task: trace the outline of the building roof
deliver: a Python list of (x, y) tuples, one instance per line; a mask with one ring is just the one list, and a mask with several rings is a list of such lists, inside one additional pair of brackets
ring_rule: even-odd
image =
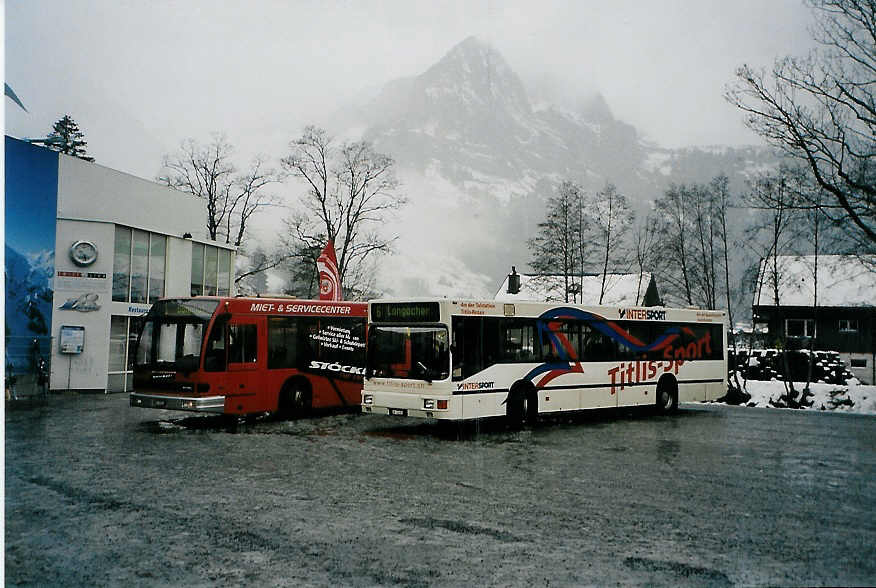
[[(564, 279), (562, 275), (542, 275), (520, 274), (520, 291), (516, 294), (508, 293), (508, 275), (495, 295), (495, 300), (508, 301), (564, 301)], [(609, 273), (606, 278), (606, 291), (601, 305), (609, 306), (637, 306), (642, 304), (653, 275), (649, 272), (640, 273), (624, 274)], [(577, 296), (577, 301), (582, 304), (598, 305), (602, 279), (602, 274), (598, 275), (570, 276), (570, 283), (581, 284), (583, 296)]]
[[(876, 307), (876, 256), (819, 255), (817, 259), (818, 273), (818, 307)], [(779, 304), (783, 306), (812, 306), (814, 299), (815, 256), (780, 256), (776, 259), (779, 287)], [(754, 306), (775, 306), (773, 287), (771, 276), (772, 257), (761, 261), (760, 272), (753, 302)]]

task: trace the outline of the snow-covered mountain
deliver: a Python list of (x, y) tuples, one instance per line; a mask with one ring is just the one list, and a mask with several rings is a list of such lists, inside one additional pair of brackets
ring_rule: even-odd
[(399, 234), (398, 253), (387, 263), (382, 282), (392, 295), (457, 295), (492, 296), (512, 264), (523, 268), (530, 259), (525, 245), (543, 219), (544, 202), (560, 179), (571, 178), (590, 190), (599, 190), (610, 181), (642, 212), (672, 183), (708, 181), (720, 172), (731, 178), (731, 188), (741, 189), (744, 179), (775, 159), (765, 149), (724, 147), (665, 149), (644, 140), (634, 127), (616, 119), (601, 94), (583, 98), (573, 110), (545, 104), (533, 108), (521, 79), (495, 49), (471, 36), (452, 48), (442, 59), (418, 76), (392, 81), (364, 105), (338, 118), (347, 129), (334, 129), (341, 134), (354, 128), (378, 150), (394, 157), (409, 204), (386, 229)]
[[(54, 253), (50, 251), (43, 251), (28, 257), (5, 245), (5, 266), (4, 271), (6, 283), (5, 316), (5, 328), (7, 335), (18, 339), (7, 342), (9, 349), (28, 348), (23, 342), (31, 338), (49, 334), (51, 326), (52, 300), (52, 280), (54, 272)], [(17, 356), (14, 361), (21, 361)], [(7, 351), (7, 356), (13, 354)]]

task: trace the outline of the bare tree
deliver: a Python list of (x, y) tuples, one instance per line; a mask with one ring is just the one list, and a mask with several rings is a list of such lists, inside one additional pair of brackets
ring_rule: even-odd
[(270, 252), (266, 252), (258, 245), (253, 254), (248, 256), (249, 265), (246, 270), (236, 272), (235, 282), (239, 289), (245, 284), (256, 293), (261, 293), (267, 291), (259, 288), (266, 286), (266, 271), (282, 266), (287, 263), (290, 258), (294, 257), (294, 253), (290, 253), (286, 248), (281, 245), (276, 245)]
[(706, 308), (717, 308), (718, 282), (718, 268), (719, 244), (717, 240), (717, 234), (719, 230), (716, 214), (715, 192), (709, 186), (696, 184), (690, 187), (690, 193), (693, 197), (691, 203), (693, 211), (693, 224), (696, 247), (696, 253), (692, 258), (693, 266), (695, 270), (693, 279), (696, 286), (696, 296), (699, 303)]
[(375, 254), (390, 252), (395, 237), (382, 234), (379, 230), (389, 214), (405, 204), (406, 199), (395, 193), (399, 185), (394, 173), (394, 160), (390, 157), (375, 151), (369, 142), (361, 141), (337, 144), (324, 129), (308, 125), (300, 137), (290, 143), (290, 154), (282, 159), (282, 167), (294, 177), (303, 181), (308, 190), (299, 198), (302, 207), (289, 220), (293, 248), (302, 247), (308, 251), (317, 246), (322, 247), (329, 240), (334, 241), (341, 283), (347, 297), (362, 288), (369, 273), (362, 271)]
[[(713, 222), (716, 228), (716, 234), (723, 273), (725, 301), (728, 315), (730, 344), (732, 348), (734, 359), (739, 357), (735, 331), (734, 310), (736, 303), (730, 277), (730, 230), (728, 224), (728, 216), (732, 199), (729, 187), (729, 180), (726, 175), (722, 174), (713, 178), (709, 185), (712, 206)], [(744, 386), (740, 383), (738, 371), (733, 365), (732, 377), (726, 398), (734, 404), (750, 401), (750, 395), (744, 390)]]
[[(822, 190), (818, 190), (814, 197), (808, 199), (815, 205), (808, 211), (806, 216), (811, 228), (811, 242), (814, 250), (813, 263), (813, 296), (812, 305), (813, 321), (817, 330), (818, 319), (818, 315), (819, 259), (821, 244), (821, 237), (823, 221), (823, 214), (818, 204), (821, 202)], [(810, 389), (815, 358), (814, 350), (815, 334), (809, 340), (809, 353), (807, 371), (807, 379), (804, 394), (804, 400)]]
[[(260, 295), (268, 292), (268, 283), (267, 276), (265, 271), (256, 271), (256, 269), (264, 265), (268, 259), (268, 255), (261, 246), (257, 246), (253, 252), (248, 257), (245, 271), (237, 271), (235, 280), (238, 293), (244, 293), (250, 295)], [(238, 255), (237, 261), (238, 265), (242, 262)]]
[(691, 198), (689, 187), (672, 184), (655, 203), (655, 209), (660, 211), (659, 246), (665, 257), (667, 268), (663, 278), (669, 292), (676, 296), (680, 296), (687, 305), (694, 305), (693, 287), (691, 276), (690, 259), (694, 246), (691, 240), (693, 235), (692, 220), (688, 203)]
[(546, 219), (538, 225), (538, 233), (527, 241), (531, 257), (529, 264), (531, 269), (541, 276), (562, 275), (564, 285), (562, 298), (564, 302), (569, 302), (569, 295), (572, 291), (573, 275), (581, 265), (582, 240), (581, 229), (587, 222), (582, 213), (582, 188), (572, 181), (567, 180), (560, 183), (555, 195), (549, 197), (546, 203)]
[(234, 149), (224, 135), (216, 134), (209, 143), (202, 144), (192, 139), (184, 140), (176, 154), (165, 156), (163, 169), (157, 180), (169, 186), (204, 199), (207, 207), (206, 228), (210, 239), (240, 246), (244, 245), (250, 220), (256, 212), (274, 202), (274, 198), (266, 193), (265, 186), (277, 181), (275, 171), (266, 168), (263, 157), (256, 157), (244, 173), (239, 173), (233, 162)]
[[(715, 177), (710, 184), (712, 195), (713, 213), (717, 231), (717, 237), (723, 262), (722, 264), (724, 283), (725, 297), (731, 333), (734, 325), (733, 316), (734, 302), (732, 298), (732, 291), (730, 283), (730, 242), (728, 224), (728, 215), (731, 204), (731, 195), (729, 189), (729, 178), (722, 174)], [(734, 339), (734, 351), (735, 349), (735, 336)]]
[(806, 57), (786, 57), (776, 61), (769, 75), (745, 64), (737, 70), (736, 83), (726, 92), (726, 98), (745, 113), (746, 124), (770, 143), (804, 163), (815, 182), (828, 194), (849, 220), (853, 235), (871, 251), (876, 245), (876, 101), (874, 97), (876, 78), (876, 6), (872, 0), (809, 0), (817, 21), (813, 35), (820, 46)]
[(292, 245), (284, 240), (282, 247), (290, 253), (285, 262), (284, 266), (287, 276), (286, 284), (283, 291), (286, 295), (293, 295), (300, 298), (309, 299), (319, 295), (319, 276), (316, 261), (320, 254), (323, 246), (318, 244), (310, 246), (305, 245), (299, 242)]
[(638, 272), (637, 295), (637, 304), (643, 296), (642, 290), (643, 286), (643, 276), (647, 267), (652, 275), (658, 272), (659, 254), (658, 242), (659, 220), (653, 213), (647, 215), (644, 220), (638, 223), (634, 235), (634, 244), (636, 261)]
[[(762, 223), (751, 226), (747, 231), (749, 244), (761, 251), (757, 290), (759, 294), (764, 286), (771, 291), (775, 313), (773, 320), (777, 327), (779, 333), (770, 333), (774, 338), (774, 344), (780, 351), (785, 377), (784, 381), (786, 392), (782, 399), (789, 406), (796, 406), (796, 392), (790, 373), (787, 352), (787, 339), (781, 295), (781, 284), (786, 279), (779, 264), (779, 258), (792, 250), (792, 242), (796, 237), (795, 224), (797, 213), (797, 204), (792, 183), (801, 181), (799, 173), (795, 175), (795, 170), (783, 166), (778, 172), (761, 174), (751, 185), (751, 189), (746, 198), (750, 207), (762, 213)], [(762, 303), (756, 299), (755, 304)]]
[(592, 240), (600, 254), (600, 262), (602, 273), (599, 304), (602, 304), (606, 289), (606, 280), (609, 266), (616, 267), (624, 254), (623, 246), (624, 242), (623, 238), (627, 230), (634, 221), (634, 215), (625, 196), (619, 192), (613, 184), (607, 183), (604, 188), (595, 194), (595, 201), (591, 209)]
[(658, 245), (666, 268), (662, 276), (669, 293), (682, 299), (685, 304), (708, 308), (720, 308), (722, 290), (728, 307), (734, 304), (730, 282), (730, 231), (728, 225), (728, 214), (731, 207), (731, 197), (728, 178), (723, 173), (705, 184), (682, 184), (670, 186), (655, 204), (655, 213), (659, 221), (659, 234)]

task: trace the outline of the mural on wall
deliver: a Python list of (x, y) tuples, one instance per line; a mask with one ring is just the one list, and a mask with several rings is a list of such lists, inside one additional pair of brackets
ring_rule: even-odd
[(50, 352), (55, 241), (58, 179), (58, 153), (7, 137), (5, 139), (5, 330), (7, 378), (10, 370), (20, 373), (29, 370), (36, 356), (44, 356)]

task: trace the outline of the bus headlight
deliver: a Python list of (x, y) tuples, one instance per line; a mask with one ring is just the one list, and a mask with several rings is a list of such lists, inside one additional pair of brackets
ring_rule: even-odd
[(363, 404), (369, 405), (373, 404), (373, 395), (367, 394), (363, 396), (363, 401), (362, 399)]
[(435, 407), (435, 401), (432, 399), (424, 399), (423, 404), (423, 408), (426, 410), (433, 410)]

